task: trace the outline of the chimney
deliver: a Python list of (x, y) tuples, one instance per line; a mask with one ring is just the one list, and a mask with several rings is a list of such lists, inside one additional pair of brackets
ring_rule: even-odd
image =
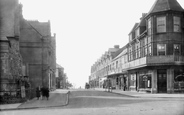
[(119, 49), (119, 45), (114, 45), (115, 50), (116, 49)]
[(141, 20), (148, 14), (146, 13), (142, 13), (142, 17), (139, 19)]

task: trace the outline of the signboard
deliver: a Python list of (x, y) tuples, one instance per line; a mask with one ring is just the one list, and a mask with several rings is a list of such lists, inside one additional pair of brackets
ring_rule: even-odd
[(143, 81), (147, 81), (148, 80), (148, 76), (143, 76)]

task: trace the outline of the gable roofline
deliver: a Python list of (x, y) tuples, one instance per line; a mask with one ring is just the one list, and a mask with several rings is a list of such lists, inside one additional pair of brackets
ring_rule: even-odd
[(149, 11), (146, 17), (150, 15), (151, 14), (160, 12), (169, 11), (175, 11), (184, 12), (184, 10), (178, 2), (177, 0), (155, 0), (154, 4), (153, 5)]
[(128, 35), (130, 35), (135, 29), (139, 24), (140, 23), (135, 23), (133, 27), (129, 33)]

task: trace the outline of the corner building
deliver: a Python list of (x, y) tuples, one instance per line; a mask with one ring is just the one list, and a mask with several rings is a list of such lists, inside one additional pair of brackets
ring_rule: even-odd
[(129, 44), (127, 48), (128, 50), (129, 67), (127, 68), (129, 79), (129, 90), (143, 91), (155, 93), (166, 93), (183, 92), (184, 80), (177, 80), (184, 78), (184, 19), (184, 11), (183, 9), (176, 0), (157, 0), (154, 4), (148, 14), (143, 14), (141, 20), (129, 34)]
[[(129, 34), (129, 42), (123, 47), (115, 51), (115, 55), (113, 55), (106, 65), (109, 65), (104, 69), (98, 64), (92, 66), (91, 78), (95, 79), (102, 78), (107, 78), (111, 80), (113, 89), (125, 90), (142, 92), (157, 93), (184, 93), (184, 10), (176, 0), (156, 0), (152, 7), (148, 13), (143, 13), (139, 23), (135, 23), (135, 24)], [(101, 70), (104, 74), (98, 75)], [(103, 60), (106, 62), (103, 57), (99, 60)], [(88, 80), (91, 82), (93, 80)]]

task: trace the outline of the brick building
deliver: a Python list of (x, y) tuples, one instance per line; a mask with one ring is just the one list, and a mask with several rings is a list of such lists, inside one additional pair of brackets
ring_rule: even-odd
[(58, 64), (56, 64), (56, 84), (57, 88), (65, 88), (66, 86), (65, 85), (66, 81), (66, 77), (64, 72), (64, 68)]
[[(184, 92), (184, 10), (176, 0), (156, 0), (154, 4), (148, 13), (143, 13), (139, 23), (135, 23), (135, 24), (129, 34), (129, 43), (122, 48), (119, 49), (112, 58), (108, 65), (107, 69), (97, 69), (90, 74), (98, 78), (97, 72), (102, 71), (107, 71), (103, 73), (108, 73), (108, 75), (104, 74), (101, 76), (107, 76), (107, 78), (110, 78), (113, 85), (116, 89), (123, 89), (125, 88), (121, 88), (126, 86), (125, 89), (131, 91), (141, 91), (155, 93), (173, 93)], [(100, 62), (105, 61), (102, 57)], [(94, 68), (99, 68), (98, 65)]]
[[(30, 98), (29, 96), (35, 97), (34, 92), (35, 87), (43, 85), (48, 87), (51, 89), (55, 89), (56, 83), (55, 75), (56, 67), (56, 48), (55, 33), (54, 36), (51, 35), (50, 22), (46, 22), (30, 21), (24, 19), (22, 15), (22, 6), (18, 0), (0, 0), (0, 86), (0, 100), (2, 100), (9, 103), (19, 101)], [(4, 99), (8, 96), (8, 100)], [(20, 98), (20, 100), (17, 99)], [(0, 102), (3, 103), (5, 102)]]
[(55, 75), (56, 67), (56, 56), (55, 52), (56, 48), (55, 43), (55, 35), (51, 37), (50, 22), (29, 21), (22, 18), (22, 20), (20, 22), (20, 50), (23, 60), (23, 61), (28, 69), (27, 73), (26, 73), (29, 78), (33, 89), (40, 86), (40, 87), (43, 86), (49, 87), (49, 89), (55, 89), (56, 83)]

